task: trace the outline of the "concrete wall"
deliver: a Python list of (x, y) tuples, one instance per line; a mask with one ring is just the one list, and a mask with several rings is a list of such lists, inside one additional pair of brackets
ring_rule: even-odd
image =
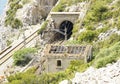
[(79, 12), (74, 12), (76, 13), (72, 12), (74, 13), (68, 12), (69, 13), (65, 12), (55, 12), (57, 13), (54, 12), (49, 13), (51, 14), (51, 17), (52, 19), (55, 23), (56, 28), (59, 28), (62, 22), (66, 20), (67, 20), (73, 23), (74, 25), (75, 21), (79, 18)]
[[(46, 72), (56, 72), (65, 70), (69, 65), (70, 63), (70, 61), (75, 60), (83, 59), (85, 58), (81, 58), (73, 56), (71, 57), (59, 57), (55, 58), (57, 57), (53, 57), (49, 58), (51, 57), (47, 58), (46, 65)], [(60, 67), (57, 67), (57, 60), (61, 60), (61, 63), (62, 67), (58, 68)]]

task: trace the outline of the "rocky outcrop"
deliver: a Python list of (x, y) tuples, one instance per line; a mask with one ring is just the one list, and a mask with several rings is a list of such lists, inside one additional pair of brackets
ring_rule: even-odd
[(87, 3), (89, 2), (80, 2), (82, 3), (78, 3), (74, 5), (67, 7), (66, 7), (65, 11), (70, 12), (80, 12), (85, 10), (87, 6)]
[(20, 31), (16, 29), (14, 29), (10, 27), (6, 27), (2, 25), (0, 27), (0, 51), (4, 50), (7, 46), (11, 44), (13, 41), (17, 39), (20, 33)]
[(38, 23), (42, 23), (40, 22), (45, 19), (50, 11), (57, 1), (58, 0), (32, 0), (34, 1), (30, 3), (23, 6), (23, 8), (18, 10), (17, 12), (17, 16), (16, 14), (17, 18), (19, 18), (24, 24), (33, 25), (34, 25)]
[[(78, 72), (76, 73), (74, 78), (72, 80), (72, 84), (120, 84), (120, 60), (118, 61), (117, 62), (113, 64), (109, 64), (105, 67), (98, 69), (94, 69), (96, 68), (91, 67), (84, 72), (85, 73), (80, 73)], [(68, 83), (64, 83), (66, 82), (62, 83), (59, 84), (70, 84)]]
[[(42, 22), (42, 20), (44, 20), (47, 16), (52, 8), (56, 3), (59, 0), (31, 0), (30, 2), (24, 5), (23, 4), (22, 2), (18, 3), (23, 5), (23, 8), (17, 10), (17, 12), (15, 17), (19, 19), (23, 22), (23, 26), (26, 26), (24, 27), (30, 29), (33, 27), (30, 25), (35, 25)], [(21, 35), (22, 33), (22, 29), (12, 29), (10, 26), (6, 27), (5, 28), (4, 23), (5, 17), (4, 19), (2, 15), (0, 18), (0, 51), (6, 48), (7, 46), (7, 41), (13, 42), (18, 39), (23, 35)], [(5, 11), (9, 9), (9, 5), (10, 4), (6, 5)], [(4, 17), (6, 16), (4, 13)], [(29, 27), (31, 28), (28, 28)]]
[(98, 38), (99, 40), (97, 41), (103, 41), (109, 38), (112, 34), (116, 34), (120, 35), (120, 31), (116, 28), (112, 28), (114, 29), (107, 30), (106, 32), (102, 33), (99, 34)]

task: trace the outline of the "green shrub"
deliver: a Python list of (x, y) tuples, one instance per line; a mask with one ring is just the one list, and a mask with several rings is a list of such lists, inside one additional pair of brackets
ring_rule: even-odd
[(120, 1), (118, 0), (116, 4), (115, 3), (116, 7), (120, 7), (119, 3), (120, 5)]
[(99, 68), (104, 66), (109, 63), (111, 63), (117, 61), (120, 57), (120, 42), (117, 43), (111, 47), (106, 49), (101, 50), (97, 55), (95, 59), (95, 64), (94, 62), (95, 66), (95, 67)]
[(112, 12), (112, 16), (113, 18), (117, 18), (120, 14), (119, 10), (120, 12), (120, 8), (117, 9), (113, 11)]
[(90, 25), (86, 26), (86, 29), (89, 30), (95, 30), (95, 28), (92, 23)]
[(97, 32), (89, 30), (85, 30), (87, 31), (81, 33), (78, 37), (78, 41), (81, 42), (88, 42), (89, 43), (95, 40), (96, 40), (97, 36)]
[[(109, 38), (103, 41), (100, 41), (93, 44), (94, 50), (93, 52), (95, 57), (100, 51), (100, 49), (106, 48), (110, 48), (109, 47), (114, 45), (116, 43), (120, 41), (120, 36), (117, 34), (112, 34)], [(102, 51), (101, 54), (103, 54)], [(104, 50), (103, 49), (103, 51), (104, 51)]]
[(118, 29), (120, 29), (120, 17), (118, 17), (117, 26)]
[(120, 41), (120, 36), (117, 34), (113, 34), (110, 36), (111, 37), (106, 40), (102, 42), (100, 42), (101, 48), (104, 48), (102, 47), (106, 48), (112, 46), (116, 43)]
[(21, 21), (16, 18), (15, 17), (17, 10), (23, 7), (21, 4), (18, 3), (22, 0), (9, 0), (10, 7), (8, 11), (6, 11), (5, 25), (5, 26), (9, 26), (8, 25), (12, 27), (13, 28), (21, 28), (19, 27), (23, 26)]
[(74, 22), (72, 33), (73, 33), (72, 36), (73, 37), (75, 37), (76, 33), (79, 31), (80, 27), (80, 20), (78, 20), (80, 19), (76, 20), (75, 24)]
[(46, 20), (38, 31), (38, 34), (40, 34), (44, 31), (42, 30), (45, 30), (48, 24), (48, 20), (47, 22)]
[(108, 12), (108, 8), (105, 6), (101, 4), (102, 5), (97, 6), (99, 7), (94, 8), (93, 12), (94, 10), (94, 15), (92, 15), (96, 17), (95, 21), (99, 21), (104, 20), (107, 18), (105, 17), (107, 10)]
[(84, 62), (84, 60), (73, 60), (72, 62), (71, 60), (70, 66), (66, 69), (69, 69), (70, 72), (79, 71), (80, 72), (84, 72), (89, 66), (89, 64)]
[(9, 83), (6, 84), (40, 84), (40, 83), (39, 79), (37, 75), (35, 75), (35, 70), (37, 69), (34, 68), (32, 68), (27, 71), (22, 73), (18, 73), (14, 75), (9, 76), (7, 79)]
[(63, 4), (58, 4), (52, 11), (56, 12), (60, 12), (64, 11), (65, 7)]
[(84, 25), (84, 27), (90, 30), (94, 30), (94, 27), (98, 22), (106, 20), (110, 18), (112, 18), (112, 14), (113, 14), (110, 10), (106, 5), (110, 2), (111, 2), (111, 0), (109, 1), (103, 0), (105, 1), (98, 0), (94, 0), (91, 5), (91, 6), (86, 15), (84, 19), (84, 23), (83, 21)]
[(68, 0), (70, 1), (64, 0), (60, 0), (59, 4), (55, 7), (54, 7), (52, 11), (57, 12), (62, 12), (66, 9), (65, 8), (74, 4), (76, 4), (83, 1), (89, 1), (87, 0)]
[(90, 11), (90, 12), (86, 14), (83, 24), (84, 22), (85, 26), (87, 26), (93, 21), (95, 21), (96, 17), (93, 16), (94, 12)]
[(65, 45), (76, 45), (81, 43), (77, 40), (70, 40), (66, 42)]
[(18, 73), (14, 75), (11, 75), (11, 76), (7, 78), (9, 83), (7, 84), (12, 84), (16, 83), (17, 84), (22, 84), (20, 83), (25, 84), (57, 84), (61, 81), (66, 79), (70, 80), (74, 75), (74, 72), (77, 71), (83, 72), (84, 71), (88, 68), (89, 64), (88, 63), (84, 63), (84, 61), (80, 60), (74, 61), (76, 60), (72, 61), (71, 60), (70, 66), (64, 71), (62, 71), (54, 73), (43, 73), (39, 75), (35, 75), (36, 68), (33, 68), (27, 71), (28, 72)]
[(19, 19), (15, 18), (12, 23), (12, 25), (11, 23), (12, 28), (17, 28), (15, 29), (20, 28), (23, 26), (23, 25), (21, 21)]
[(24, 49), (16, 51), (13, 55), (14, 63), (14, 64), (18, 66), (21, 65), (23, 66), (27, 64), (32, 58), (31, 59), (31, 54), (36, 52), (36, 49), (34, 48), (24, 48)]
[(84, 61), (80, 60), (76, 60), (78, 61), (75, 60), (73, 61), (71, 61), (70, 66), (64, 71), (59, 72), (55, 73), (42, 74), (40, 77), (41, 82), (44, 83), (45, 83), (45, 82), (49, 84), (49, 83), (52, 84), (57, 84), (61, 81), (66, 79), (70, 80), (74, 75), (75, 70), (76, 71), (80, 71), (81, 72), (85, 71), (88, 67), (89, 66), (88, 63), (84, 63)]
[(97, 68), (105, 67), (107, 65), (105, 64), (111, 63), (116, 61), (117, 59), (112, 56), (108, 56), (108, 57), (101, 58), (95, 62), (97, 64), (95, 65), (96, 67)]

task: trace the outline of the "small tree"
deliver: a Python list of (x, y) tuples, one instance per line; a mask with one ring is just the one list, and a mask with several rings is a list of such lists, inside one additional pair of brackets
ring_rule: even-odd
[(15, 65), (19, 66), (20, 65), (24, 66), (25, 65), (32, 59), (31, 55), (36, 52), (36, 49), (34, 48), (25, 48), (20, 50), (19, 50), (15, 52), (13, 56), (14, 62)]

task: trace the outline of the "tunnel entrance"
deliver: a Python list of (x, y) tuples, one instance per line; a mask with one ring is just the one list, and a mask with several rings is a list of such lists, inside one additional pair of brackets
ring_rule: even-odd
[[(73, 24), (72, 22), (65, 20), (67, 21), (63, 21), (60, 26), (59, 30), (64, 33), (65, 33), (65, 29), (66, 27), (67, 39), (69, 39), (72, 34)], [(64, 34), (63, 36), (65, 37)]]
[[(60, 25), (59, 30), (60, 32), (64, 33), (62, 34), (61, 33), (57, 32), (57, 39), (64, 40), (65, 38), (68, 39), (71, 37), (73, 28), (73, 23), (69, 21), (65, 20), (67, 21), (63, 21)], [(63, 34), (66, 34), (66, 38), (65, 35), (63, 35)]]

